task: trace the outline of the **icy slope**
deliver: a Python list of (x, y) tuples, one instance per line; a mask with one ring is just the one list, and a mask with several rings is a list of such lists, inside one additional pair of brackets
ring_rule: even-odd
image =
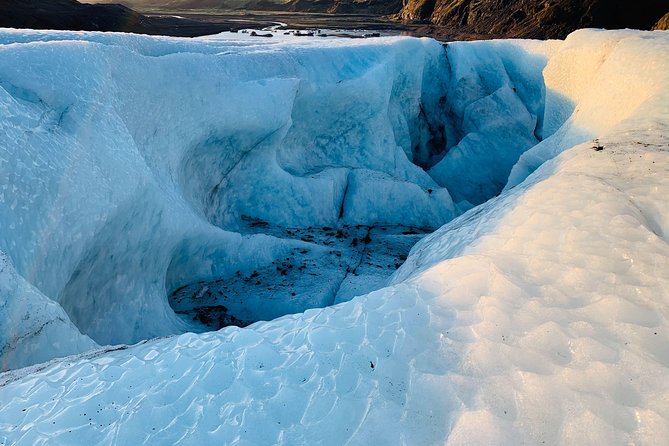
[[(592, 33), (576, 32), (569, 37), (544, 72), (544, 80), (546, 87), (545, 113), (546, 117), (543, 128), (544, 141), (524, 153), (513, 169), (506, 187), (510, 188), (521, 182), (541, 164), (563, 150), (588, 139), (604, 135), (614, 130), (619, 124), (635, 117), (643, 109), (656, 110), (660, 113), (667, 111), (665, 97), (662, 93), (666, 87), (666, 79), (662, 72), (666, 65), (662, 57), (652, 57), (665, 49), (665, 43), (661, 33), (647, 34), (640, 34), (634, 31), (620, 31), (616, 33)], [(625, 36), (626, 45), (620, 45), (618, 41)]]
[[(398, 444), (663, 444), (669, 437), (669, 249), (667, 237), (669, 218), (669, 33), (583, 31), (570, 36), (564, 44), (548, 43), (551, 48), (523, 42), (476, 44), (497, 49), (508, 73), (539, 64), (502, 56), (511, 52), (551, 56), (544, 72), (547, 85), (545, 109), (523, 99), (529, 114), (544, 110), (535, 130), (544, 141), (520, 161), (512, 176), (524, 182), (453, 220), (419, 243), (388, 287), (330, 308), (312, 310), (243, 329), (232, 328), (200, 335), (189, 334), (150, 341), (120, 350), (99, 351), (1, 375), (0, 439), (9, 444)], [(132, 218), (176, 191), (162, 185), (140, 189), (142, 197), (106, 237), (95, 239), (105, 247), (124, 239), (125, 247), (152, 246), (139, 265), (149, 277), (159, 277), (148, 262), (169, 239), (162, 227), (179, 228), (193, 206), (165, 204), (150, 221), (159, 246), (148, 242), (147, 231), (127, 240), (117, 234), (135, 234)], [(244, 237), (225, 234), (243, 248), (239, 259), (257, 249), (280, 249), (281, 243), (265, 236)], [(3, 246), (23, 277), (27, 277), (25, 236)], [(154, 178), (161, 178), (171, 151), (141, 154)], [(382, 54), (407, 44), (412, 55), (428, 41), (384, 40), (377, 43)], [(500, 79), (500, 70), (492, 70), (478, 78), (487, 81)], [(198, 225), (210, 232), (188, 241), (220, 234), (217, 227)], [(323, 155), (345, 157), (353, 165), (357, 158), (324, 149)], [(317, 156), (304, 165), (321, 167), (326, 164)], [(400, 143), (398, 153), (422, 153)], [(292, 176), (309, 172), (284, 164)], [(230, 251), (220, 248), (206, 253), (210, 258)], [(199, 251), (187, 243), (181, 253)], [(125, 125), (141, 120), (135, 115)], [(417, 173), (413, 185), (423, 181)], [(131, 185), (135, 175), (123, 179)]]

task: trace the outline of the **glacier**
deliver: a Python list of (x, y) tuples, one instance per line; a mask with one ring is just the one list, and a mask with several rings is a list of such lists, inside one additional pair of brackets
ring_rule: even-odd
[[(94, 33), (0, 30), (0, 349), (3, 373), (0, 377), (0, 444), (363, 444), (662, 444), (669, 436), (669, 250), (667, 235), (669, 212), (669, 32), (581, 30), (560, 41), (439, 42), (405, 37), (358, 40), (277, 38), (268, 40), (230, 34), (190, 39)], [(273, 231), (251, 231), (249, 221), (283, 228), (417, 226), (433, 232), (418, 242), (400, 269), (370, 293), (338, 300), (330, 292), (312, 288), (341, 304), (295, 312), (267, 322), (197, 334), (194, 325), (174, 313), (167, 294), (189, 283), (249, 274), (307, 247), (317, 264), (329, 249)]]

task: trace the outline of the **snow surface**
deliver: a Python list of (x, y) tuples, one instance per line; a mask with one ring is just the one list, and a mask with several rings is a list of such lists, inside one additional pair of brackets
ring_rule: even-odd
[[(187, 40), (106, 34), (0, 31), (0, 177), (2, 181), (0, 283), (3, 359), (10, 368), (90, 348), (93, 342), (126, 342), (187, 329), (168, 304), (167, 293), (190, 280), (209, 279), (265, 267), (306, 242), (246, 232), (248, 217), (280, 226), (418, 224), (440, 225), (473, 204), (484, 203), (462, 214), (419, 242), (386, 288), (331, 306), (239, 328), (147, 340), (131, 347), (105, 348), (0, 375), (0, 444), (521, 444), (664, 444), (669, 438), (669, 202), (669, 32), (576, 31), (563, 42), (499, 41), (442, 45), (432, 40), (399, 38), (352, 41), (235, 40), (229, 37)], [(49, 343), (39, 327), (48, 326), (58, 341)], [(442, 138), (448, 153), (435, 152), (434, 138)], [(12, 318), (29, 304), (28, 318)]]

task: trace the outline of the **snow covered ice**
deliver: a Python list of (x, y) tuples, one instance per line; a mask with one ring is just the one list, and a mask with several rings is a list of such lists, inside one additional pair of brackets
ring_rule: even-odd
[[(0, 376), (0, 444), (631, 444), (664, 444), (669, 438), (669, 201), (669, 32), (583, 30), (562, 41), (501, 41), (441, 44), (430, 39), (392, 38), (357, 40), (278, 38), (274, 40), (228, 35), (189, 40), (113, 34), (0, 30), (0, 350), (4, 374)], [(199, 334), (195, 323), (177, 314), (180, 289), (199, 292), (219, 281), (261, 305), (264, 299), (245, 278), (279, 280), (305, 264), (322, 278), (320, 284), (301, 274), (278, 295), (287, 299), (295, 288), (301, 304), (279, 319)], [(414, 248), (398, 271), (391, 259), (431, 230)], [(348, 241), (366, 236), (374, 259)], [(258, 320), (290, 301), (286, 300), (249, 317)], [(360, 277), (340, 272), (353, 266), (360, 265)]]

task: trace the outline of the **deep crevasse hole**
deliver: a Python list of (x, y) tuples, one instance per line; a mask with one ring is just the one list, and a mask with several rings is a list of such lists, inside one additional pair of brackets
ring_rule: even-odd
[[(284, 255), (250, 269), (243, 264), (237, 270), (192, 281), (192, 274), (183, 274), (180, 269), (199, 257), (179, 250), (167, 273), (169, 305), (179, 314), (210, 329), (250, 323), (342, 302), (382, 287), (407, 256), (416, 241), (463, 211), (500, 193), (518, 157), (539, 141), (544, 93), (540, 74), (545, 60), (527, 55), (526, 64), (512, 65), (502, 55), (487, 50), (463, 64), (457, 43), (427, 56), (417, 73), (398, 63), (390, 74), (386, 65), (367, 67), (359, 77), (322, 84), (303, 78), (285, 120), (276, 116), (264, 129), (250, 129), (255, 122), (244, 122), (229, 135), (213, 135), (186, 151), (180, 170), (181, 185), (191, 203), (214, 225), (243, 234), (267, 234), (294, 244)], [(249, 111), (262, 115), (267, 109)]]
[[(420, 236), (440, 226), (467, 209), (499, 193), (519, 156), (541, 138), (544, 91), (541, 72), (547, 57), (518, 45), (492, 46), (449, 44), (447, 48), (432, 40), (395, 39), (359, 44), (340, 41), (326, 47), (239, 48), (227, 42), (169, 42), (138, 36), (129, 37), (136, 49), (94, 43), (100, 36), (88, 35), (94, 45), (53, 44), (53, 55), (38, 63), (19, 53), (38, 68), (25, 75), (19, 62), (2, 68), (3, 100), (11, 104), (17, 125), (8, 128), (7, 151), (19, 153), (11, 133), (30, 129), (37, 134), (20, 153), (38, 165), (22, 173), (26, 188), (15, 197), (17, 205), (3, 213), (8, 229), (1, 246), (18, 272), (38, 292), (58, 302), (78, 329), (100, 344), (136, 342), (151, 337), (272, 318), (313, 307), (330, 305), (383, 286)], [(66, 61), (84, 52), (91, 61), (86, 75)]]

